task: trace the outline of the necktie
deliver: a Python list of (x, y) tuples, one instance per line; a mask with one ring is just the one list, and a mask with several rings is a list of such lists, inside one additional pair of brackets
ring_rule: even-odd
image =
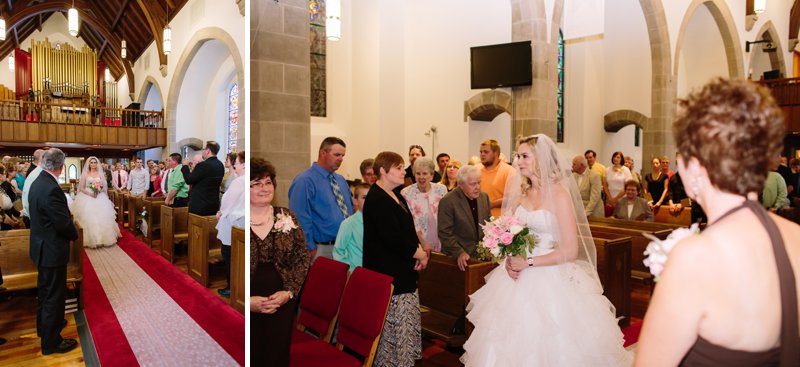
[(164, 195), (165, 195), (169, 193), (169, 177), (172, 170), (170, 169), (168, 169), (164, 179), (165, 181), (164, 187), (165, 189)]
[(331, 186), (333, 193), (335, 197), (340, 210), (342, 213), (344, 218), (348, 218), (348, 211), (344, 201), (344, 198), (341, 192), (337, 182), (334, 174), (329, 174), (329, 182)]

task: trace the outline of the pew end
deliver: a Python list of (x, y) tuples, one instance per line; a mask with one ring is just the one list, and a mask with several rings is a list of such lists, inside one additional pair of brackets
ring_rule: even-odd
[(172, 263), (175, 261), (174, 244), (183, 241), (188, 241), (188, 207), (177, 208), (173, 208), (166, 205), (161, 205), (161, 214), (160, 218), (161, 225), (160, 229), (161, 233), (161, 255), (167, 260)]
[(236, 227), (232, 227), (231, 238), (231, 263), (230, 288), (231, 292), (229, 301), (230, 305), (240, 313), (244, 314), (246, 309), (245, 302), (246, 297), (245, 292), (245, 275), (249, 270), (249, 265), (247, 265), (246, 251), (245, 232), (243, 228)]
[(217, 238), (217, 220), (215, 216), (201, 216), (193, 214), (188, 214), (189, 221), (188, 238), (188, 272), (190, 276), (203, 286), (208, 287), (210, 283), (210, 277), (209, 264), (218, 262), (222, 260), (221, 251), (221, 243)]

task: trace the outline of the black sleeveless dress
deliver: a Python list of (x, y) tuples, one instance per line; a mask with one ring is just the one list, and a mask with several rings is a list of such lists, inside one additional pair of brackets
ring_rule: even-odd
[(729, 211), (719, 218), (718, 221), (743, 208), (748, 208), (754, 212), (769, 234), (773, 249), (779, 276), (782, 318), (780, 347), (760, 352), (733, 350), (713, 344), (700, 336), (682, 361), (680, 366), (724, 366), (728, 367), (741, 366), (800, 366), (800, 336), (798, 332), (798, 309), (796, 288), (793, 270), (787, 254), (782, 237), (777, 226), (760, 204), (747, 200), (744, 204)]

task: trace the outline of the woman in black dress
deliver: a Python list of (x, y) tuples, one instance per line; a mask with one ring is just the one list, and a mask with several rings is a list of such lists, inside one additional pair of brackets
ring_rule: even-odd
[(419, 243), (412, 215), (402, 195), (396, 194), (395, 189), (403, 184), (405, 175), (402, 156), (393, 152), (381, 152), (375, 159), (373, 169), (379, 180), (369, 189), (363, 211), (364, 229), (363, 262), (364, 267), (393, 277), (394, 290), (387, 313), (380, 341), (376, 353), (373, 366), (414, 367), (415, 360), (421, 358), (421, 321), (417, 289), (418, 271), (424, 269), (428, 259), (427, 254)]
[(647, 203), (653, 211), (654, 210), (662, 205), (668, 197), (667, 190), (669, 183), (669, 179), (667, 174), (662, 172), (659, 158), (653, 158), (652, 163), (652, 172), (645, 176), (645, 194), (649, 193), (652, 200)]
[(251, 328), (251, 365), (256, 366), (273, 366), (278, 367), (289, 366), (290, 346), (294, 313), (296, 302), (295, 297), (299, 292), (305, 279), (310, 263), (304, 234), (294, 214), (287, 208), (273, 207), (276, 171), (272, 164), (260, 158), (255, 158), (251, 160), (250, 183), (250, 273), (251, 277), (250, 290)]

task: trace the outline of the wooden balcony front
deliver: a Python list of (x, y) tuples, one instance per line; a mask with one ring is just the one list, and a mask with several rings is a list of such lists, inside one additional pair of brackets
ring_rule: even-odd
[(87, 106), (59, 101), (47, 103), (16, 100), (0, 100), (0, 142), (6, 146), (26, 147), (47, 145), (59, 147), (140, 150), (158, 147), (166, 147), (167, 139), (167, 132), (164, 124), (162, 111), (153, 111)]
[(784, 112), (785, 118), (786, 132), (789, 134), (796, 134), (800, 133), (800, 78), (786, 78), (782, 79), (764, 80), (759, 82), (768, 87), (771, 91), (773, 96), (778, 104)]

